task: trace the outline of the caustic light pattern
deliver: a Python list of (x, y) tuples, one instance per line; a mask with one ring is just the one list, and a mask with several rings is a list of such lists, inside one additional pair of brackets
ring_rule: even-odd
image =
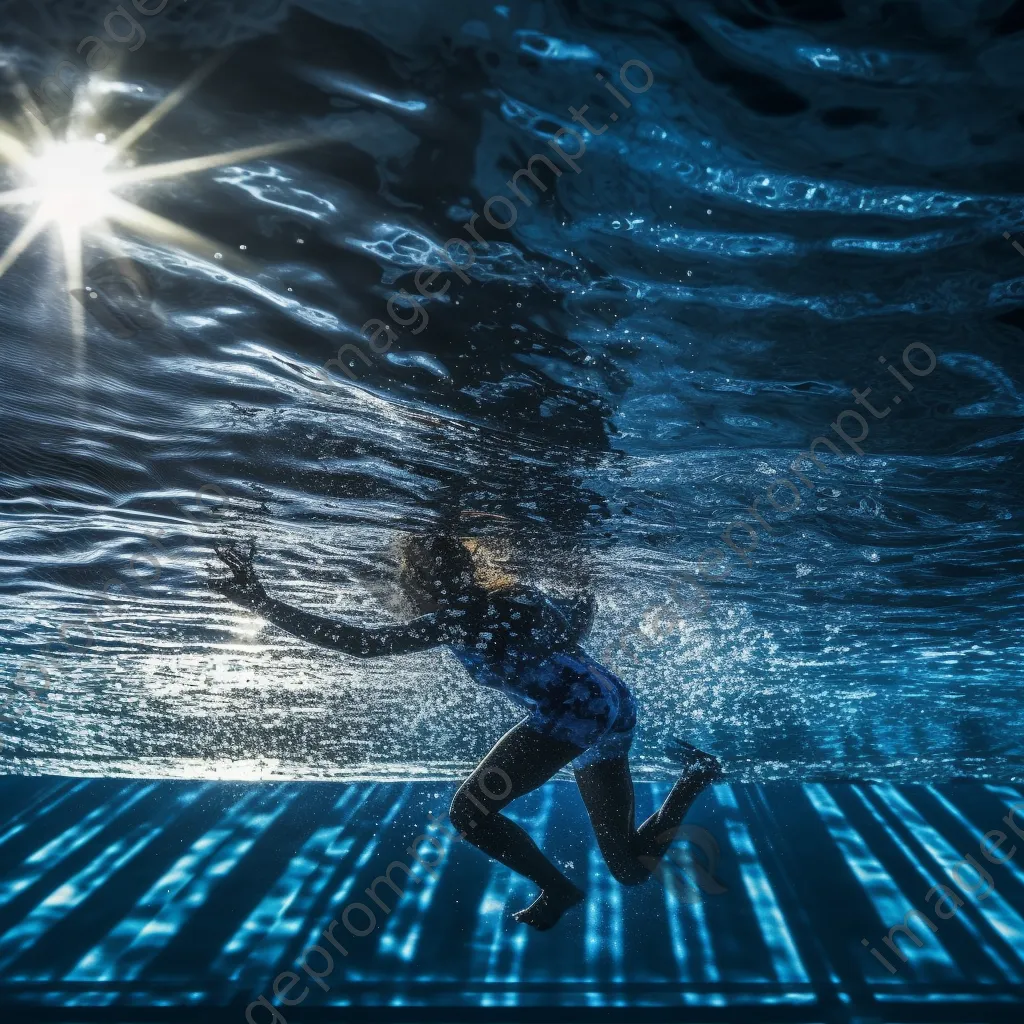
[[(827, 1007), (867, 1010), (895, 1004), (940, 1018), (967, 1007), (987, 1020), (1004, 1020), (1024, 978), (1024, 872), (1012, 861), (992, 870), (996, 890), (932, 932), (922, 926), (894, 937), (904, 959), (873, 938), (899, 969), (894, 976), (860, 945), (860, 936), (882, 936), (913, 907), (925, 908), (923, 893), (1024, 797), (1019, 789), (997, 786), (901, 787), (861, 785), (717, 786), (697, 806), (691, 820), (718, 838), (720, 891), (689, 901), (672, 885), (622, 889), (606, 873), (573, 787), (557, 784), (524, 798), (516, 816), (589, 894), (584, 908), (559, 924), (556, 941), (513, 924), (509, 912), (532, 899), (531, 885), (460, 843), (427, 872), (397, 875), (399, 894), (381, 885), (376, 904), (363, 892), (449, 802), (453, 787), (435, 784), (245, 784), (8, 778), (3, 781), (5, 817), (0, 830), (0, 1003), (109, 1008), (159, 1006), (243, 1006), (267, 991), (279, 972), (299, 969), (305, 952), (346, 906), (359, 899), (375, 910), (377, 926), (367, 938), (362, 917), (335, 931), (347, 954), (309, 963), (326, 981), (310, 988), (307, 1008), (366, 1004), (487, 1006), (701, 1006), (710, 1013), (741, 1004), (749, 1010), (787, 1004), (793, 1020), (816, 1020)], [(637, 813), (645, 816), (664, 796), (662, 785), (641, 785)]]

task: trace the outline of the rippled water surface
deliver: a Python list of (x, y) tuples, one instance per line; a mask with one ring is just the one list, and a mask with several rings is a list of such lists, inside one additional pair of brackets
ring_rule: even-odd
[[(215, 539), (255, 537), (270, 590), (302, 606), (370, 623), (402, 615), (391, 581), (395, 537), (443, 521), (484, 540), (491, 559), (560, 594), (593, 588), (601, 605), (590, 647), (635, 686), (643, 715), (634, 754), (641, 774), (664, 775), (663, 740), (678, 733), (721, 753), (733, 778), (1022, 779), (1020, 419), (1023, 415), (1024, 243), (1024, 5), (1006, 0), (669, 2), (426, 3), (349, 0), (203, 4), (196, 0), (145, 20), (146, 41), (79, 89), (69, 131), (111, 141), (216, 56), (223, 61), (126, 152), (138, 166), (297, 139), (311, 144), (121, 187), (116, 194), (163, 219), (84, 226), (84, 265), (100, 306), (117, 300), (95, 266), (117, 256), (145, 267), (148, 315), (125, 324), (88, 313), (77, 339), (59, 231), (40, 233), (0, 280), (0, 642), (5, 711), (0, 771), (249, 777), (446, 777), (466, 769), (518, 715), (500, 695), (474, 686), (447, 652), (365, 663), (310, 648), (226, 604), (204, 586)], [(8, 21), (1, 59), (33, 89), (112, 6), (56, 3), (47, 19), (24, 3)], [(426, 265), (440, 270), (420, 311), (391, 305), (409, 324), (382, 355), (359, 332)], [(590, 126), (574, 170), (548, 143), (585, 103)], [(439, 254), (475, 212), (483, 243), (455, 271)], [(33, 140), (11, 76), (2, 95), (8, 135)], [(543, 193), (520, 177), (525, 202), (506, 184), (534, 153), (552, 157), (559, 175), (539, 163)], [(1, 244), (13, 243), (33, 208), (0, 204)], [(631, 60), (650, 68), (651, 88), (626, 94), (618, 70)], [(793, 460), (822, 434), (818, 464)], [(3, 188), (26, 186), (11, 164)]]

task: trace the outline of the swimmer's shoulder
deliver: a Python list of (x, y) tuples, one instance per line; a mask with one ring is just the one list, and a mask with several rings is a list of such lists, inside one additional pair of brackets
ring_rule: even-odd
[(528, 613), (536, 614), (546, 607), (548, 601), (547, 597), (541, 592), (533, 588), (519, 584), (513, 584), (488, 593), (488, 603), (498, 612), (507, 612), (521, 616)]
[(549, 643), (561, 643), (569, 631), (569, 624), (562, 610), (550, 596), (535, 588), (517, 585), (490, 594), (492, 604), (502, 624), (515, 632), (532, 633), (537, 640), (546, 637)]
[(544, 595), (527, 587), (514, 585), (482, 594), (472, 600), (445, 609), (440, 613), (439, 621), (453, 642), (464, 641), (484, 635), (488, 637), (496, 633), (519, 633), (535, 628), (542, 618)]

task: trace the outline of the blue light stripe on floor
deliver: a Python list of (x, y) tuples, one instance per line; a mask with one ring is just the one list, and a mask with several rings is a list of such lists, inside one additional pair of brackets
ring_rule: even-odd
[[(69, 981), (108, 981), (116, 978), (130, 980), (138, 977), (145, 967), (173, 938), (190, 913), (201, 905), (214, 882), (230, 871), (295, 797), (298, 790), (275, 787), (269, 791), (253, 788), (234, 804), (217, 825), (193, 843), (188, 852), (177, 860), (142, 897), (123, 920), (105, 939), (86, 954), (67, 975)], [(249, 813), (248, 808), (253, 802), (259, 806), (272, 805), (274, 809), (263, 813)]]
[[(865, 840), (850, 823), (833, 798), (822, 785), (807, 785), (805, 790), (843, 855), (848, 865), (877, 912), (879, 931), (883, 934), (896, 925), (902, 923), (907, 912), (915, 908), (868, 846)], [(921, 950), (922, 956), (915, 960), (916, 969), (931, 968), (931, 977), (942, 977), (944, 972), (956, 971), (956, 967), (945, 948), (940, 943), (928, 944)], [(884, 967), (871, 961), (866, 961), (869, 967), (883, 980), (891, 979)], [(892, 829), (885, 825), (887, 832), (893, 837)], [(875, 936), (867, 936), (874, 944)]]
[[(538, 893), (534, 884), (495, 862), (491, 864), (489, 882), (478, 907), (478, 924), (472, 944), (474, 951), (474, 971), (482, 970), (485, 983), (495, 986), (499, 983), (514, 984), (520, 976), (522, 960), (528, 939), (525, 926), (507, 927), (507, 914), (529, 904)], [(542, 845), (552, 805), (552, 794), (549, 790), (531, 793), (516, 811), (508, 808), (504, 813), (528, 831), (538, 844)], [(481, 997), (481, 1006), (518, 1005), (518, 994), (514, 988), (497, 997), (486, 991)], [(538, 810), (530, 815), (530, 806), (537, 806)]]
[[(954, 875), (954, 867), (963, 857), (963, 853), (951, 845), (900, 792), (889, 786), (879, 786), (876, 791), (877, 797), (886, 801), (898, 814), (903, 823), (918, 842), (926, 851), (957, 892), (963, 891)], [(1024, 919), (1003, 898), (996, 888), (982, 901), (972, 899), (971, 904), (975, 910), (1005, 942), (1020, 964), (1024, 949)], [(984, 944), (990, 956), (996, 953), (989, 943)], [(1019, 982), (1020, 974), (1011, 969), (1012, 979)]]
[(442, 822), (440, 830), (432, 826), (425, 829), (423, 834), (430, 834), (440, 845), (437, 865), (428, 873), (419, 865), (412, 865), (413, 877), (409, 879), (404, 891), (387, 922), (381, 940), (379, 950), (384, 955), (396, 955), (407, 964), (414, 960), (425, 921), (450, 863), (456, 839), (449, 824)]
[(336, 825), (318, 829), (288, 865), (267, 896), (261, 901), (224, 946), (213, 967), (213, 973), (237, 982), (264, 972), (278, 962), (309, 916), (317, 899), (339, 870), (343, 870), (345, 859), (355, 845), (355, 837), (342, 834), (364, 805), (369, 791), (349, 788), (332, 807), (331, 817), (340, 816)]
[[(890, 839), (894, 842), (908, 862), (912, 864), (921, 882), (920, 909), (927, 913), (928, 909), (923, 898), (937, 880), (930, 864), (926, 864), (896, 832), (873, 804), (869, 794), (864, 791), (863, 787), (854, 787), (857, 796), (879, 823), (888, 830)], [(1003, 979), (1016, 983), (1021, 982), (1021, 976), (1014, 966), (1004, 958), (992, 943), (988, 941), (976, 924), (966, 915), (958, 919), (958, 924), (966, 930), (971, 939), (988, 957), (997, 968)], [(985, 977), (986, 971), (976, 971), (974, 975), (982, 980), (993, 980)], [(897, 808), (900, 819), (903, 813), (901, 808)], [(953, 971), (959, 974), (959, 968), (954, 966)]]
[(477, 908), (475, 932), (468, 946), (471, 952), (470, 967), (471, 977), (481, 977), (490, 984), (497, 980), (495, 965), (495, 951), (500, 940), (513, 891), (516, 886), (517, 880), (510, 870), (497, 862), (490, 864), (486, 883)]
[[(697, 981), (713, 984), (722, 981), (707, 920), (703, 899), (688, 902), (681, 898), (679, 887), (655, 879), (652, 883), (660, 886), (679, 981), (683, 983)], [(645, 799), (648, 806), (643, 813), (638, 814), (638, 819), (644, 820), (660, 806), (670, 789), (667, 785), (652, 784), (638, 794), (638, 804)], [(705, 993), (683, 992), (682, 1001), (689, 1005), (709, 1002)]]
[[(1015, 837), (1011, 829), (999, 818), (980, 829), (959, 809), (948, 799), (934, 787), (927, 787), (927, 793), (972, 835), (976, 837), (974, 856), (985, 864), (984, 858), (978, 858), (977, 847), (983, 837), (991, 830), (1002, 831), (1008, 838), (995, 852), (996, 856), (1007, 858), (999, 866), (1001, 870), (1005, 870), (1020, 883), (1024, 885), (1024, 846), (1017, 845), (1014, 841)], [(1007, 811), (1013, 803), (1021, 803), (1020, 796), (1016, 793), (1016, 800), (1012, 799), (1007, 805)], [(1018, 810), (1018, 817), (1013, 820), (1024, 825), (1024, 815)], [(1007, 857), (1008, 853), (1015, 846), (1018, 853)], [(995, 791), (995, 787), (985, 787), (990, 791)]]
[(80, 821), (68, 828), (24, 860), (23, 865), (28, 869), (21, 876), (0, 886), (0, 909), (34, 884), (101, 833), (110, 825), (156, 789), (156, 784), (143, 785), (133, 784), (124, 787), (110, 800), (96, 808)]
[(215, 963), (215, 971), (235, 981), (249, 955), (256, 951), (267, 935), (286, 913), (311, 876), (316, 874), (318, 866), (324, 857), (338, 852), (336, 842), (342, 831), (340, 826), (317, 829), (290, 861), (285, 872), (242, 924)]
[(807, 983), (809, 979), (805, 968), (764, 868), (757, 855), (750, 833), (740, 817), (735, 794), (730, 785), (722, 784), (715, 787), (714, 792), (719, 805), (727, 810), (726, 825), (732, 850), (738, 859), (743, 880), (771, 958), (777, 980), (783, 983)]
[[(118, 871), (144, 849), (160, 832), (161, 828), (147, 828), (141, 825), (133, 828), (129, 834), (113, 842), (82, 870), (63, 883), (23, 918), (16, 926), (0, 936), (0, 971), (5, 969), (102, 886)], [(13, 980), (18, 976), (9, 972), (7, 976)]]
[[(519, 1005), (518, 986), (523, 974), (523, 962), (530, 936), (530, 930), (527, 926), (516, 924), (510, 931), (504, 944), (508, 966), (504, 975), (497, 976), (507, 987), (503, 1005), (510, 1006)], [(540, 804), (533, 818), (526, 817), (526, 810), (530, 805), (524, 802), (522, 815), (517, 814), (514, 807), (506, 809), (505, 814), (518, 823), (532, 836), (540, 847), (544, 848), (555, 805), (555, 791), (553, 786), (542, 788), (534, 799), (534, 805)], [(538, 893), (536, 886), (524, 879), (522, 887), (524, 906), (531, 902)]]
[[(131, 862), (158, 836), (173, 824), (191, 801), (187, 795), (171, 806), (171, 812), (157, 826), (149, 822), (135, 825), (127, 835), (117, 839), (72, 877), (63, 883), (22, 919), (17, 926), (0, 937), (0, 969), (5, 968), (24, 953), (94, 894), (102, 890), (118, 872)], [(196, 796), (204, 787), (198, 787)]]
[(63, 781), (45, 790), (25, 808), (2, 823), (4, 831), (0, 836), (0, 847), (46, 816), (66, 801), (83, 792), (89, 784), (83, 780), (74, 785), (67, 781)]
[[(872, 786), (715, 787), (693, 809), (687, 823), (706, 826), (722, 845), (718, 876), (728, 890), (690, 903), (671, 885), (619, 886), (602, 862), (574, 786), (560, 782), (524, 797), (515, 816), (551, 857), (585, 882), (589, 901), (551, 933), (538, 934), (509, 920), (509, 911), (527, 903), (535, 890), (464, 843), (454, 845), (435, 870), (387, 901), (374, 934), (347, 942), (351, 956), (336, 959), (329, 992), (310, 991), (309, 1006), (362, 1004), (521, 1007), (525, 1017), (534, 1004), (720, 1007), (754, 1005), (821, 1001), (821, 1020), (836, 1008), (892, 994), (916, 1007), (927, 1005), (930, 984), (946, 1005), (1004, 998), (1023, 974), (1019, 936), (983, 915), (1000, 914), (1000, 897), (1021, 922), (1024, 891), (1017, 862), (999, 868), (998, 890), (974, 913), (945, 921), (893, 979), (858, 944), (864, 934), (877, 944), (936, 879), (934, 863), (959, 857), (977, 814), (955, 793), (907, 787), (896, 798)], [(0, 938), (0, 1000), (59, 1006), (208, 1006), (269, 991), (275, 975), (293, 966), (333, 917), (387, 867), (426, 827), (437, 785), (252, 784), (241, 788), (253, 799), (238, 812), (238, 784), (209, 784), (216, 794), (170, 825), (167, 812), (187, 804), (195, 784), (163, 782), (108, 834), (96, 835), (53, 866), (38, 887), (10, 902)], [(10, 789), (25, 808), (9, 828), (34, 820), (2, 849), (0, 882), (10, 883), (25, 874), (25, 863), (55, 856), (54, 837), (82, 838), (84, 821), (120, 787), (95, 779), (83, 784), (80, 797), (37, 815), (61, 796), (21, 782)], [(996, 802), (1021, 802), (1016, 789), (980, 787), (986, 815), (1003, 815)], [(657, 807), (665, 787), (637, 784), (637, 808)], [(139, 850), (135, 845), (160, 828), (164, 833)]]
[[(308, 932), (292, 966), (297, 966), (304, 951), (319, 943), (322, 934), (336, 917), (340, 916), (349, 900), (349, 895), (358, 883), (365, 888), (374, 876), (364, 877), (363, 870), (376, 853), (386, 829), (393, 823), (412, 795), (411, 784), (402, 784), (395, 798), (366, 843), (346, 878), (332, 895), (325, 908), (321, 910), (315, 926)], [(371, 787), (366, 794), (366, 799), (386, 793), (386, 787)], [(353, 897), (353, 901), (358, 901), (358, 895)]]

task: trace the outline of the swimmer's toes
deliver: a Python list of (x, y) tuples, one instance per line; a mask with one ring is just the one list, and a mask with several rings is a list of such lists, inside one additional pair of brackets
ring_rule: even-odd
[(670, 758), (683, 766), (689, 774), (695, 774), (706, 775), (713, 779), (719, 778), (722, 774), (722, 768), (718, 759), (713, 755), (702, 750), (683, 740), (673, 737), (666, 745), (665, 752)]
[(548, 930), (558, 923), (564, 913), (585, 899), (585, 893), (569, 882), (566, 888), (544, 890), (530, 906), (513, 914), (514, 919), (520, 923), (526, 924), (540, 931)]

